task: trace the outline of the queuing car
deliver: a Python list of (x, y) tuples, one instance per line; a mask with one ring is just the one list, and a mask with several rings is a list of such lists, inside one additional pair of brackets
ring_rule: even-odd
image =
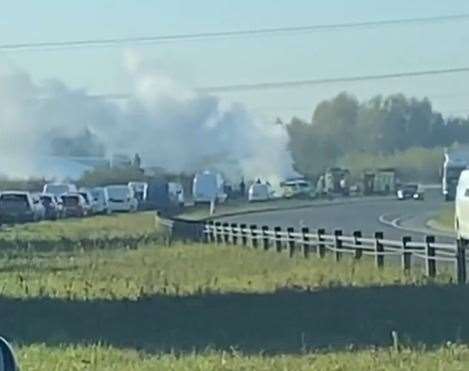
[(273, 193), (271, 185), (268, 183), (264, 183), (256, 182), (249, 187), (248, 194), (248, 201), (250, 202), (265, 201), (269, 200), (273, 197)]
[(29, 192), (17, 191), (6, 191), (0, 193), (0, 223), (10, 223), (33, 222), (44, 219), (45, 214), (45, 210), (40, 203), (39, 199), (34, 199)]
[(64, 215), (67, 217), (84, 217), (88, 215), (88, 211), (89, 209), (87, 205), (85, 200), (81, 194), (77, 193), (70, 193), (66, 194), (63, 194), (61, 197), (64, 209)]
[(311, 182), (303, 178), (297, 178), (293, 179), (289, 179), (284, 181), (280, 183), (280, 185), (283, 191), (283, 196), (286, 198), (292, 198), (311, 197), (313, 193), (313, 188)]
[(95, 213), (100, 214), (107, 214), (111, 213), (111, 211), (109, 207), (109, 196), (106, 188), (104, 187), (96, 187), (90, 190), (91, 194), (92, 194), (95, 207)]
[(96, 204), (94, 200), (94, 198), (92, 194), (89, 190), (82, 188), (77, 192), (77, 193), (81, 195), (84, 198), (86, 207), (88, 212), (87, 211), (87, 215), (97, 214), (97, 209)]
[(62, 218), (64, 216), (64, 212), (62, 200), (57, 196), (52, 194), (44, 193), (39, 196), (42, 204), (45, 210), (45, 218), (50, 220), (54, 220)]
[(137, 211), (138, 207), (138, 201), (135, 197), (132, 187), (125, 185), (111, 185), (106, 187), (109, 198), (109, 208), (111, 212), (133, 212)]
[(397, 189), (396, 195), (398, 200), (414, 199), (415, 200), (423, 200), (424, 198), (424, 192), (420, 189), (419, 188), (418, 184), (405, 184), (401, 186)]

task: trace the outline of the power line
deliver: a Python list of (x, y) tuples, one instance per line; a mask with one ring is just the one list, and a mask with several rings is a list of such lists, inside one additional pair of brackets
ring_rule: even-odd
[[(250, 84), (222, 85), (194, 88), (194, 90), (199, 92), (206, 93), (233, 92), (238, 91), (272, 90), (277, 89), (301, 87), (342, 83), (372, 81), (403, 78), (410, 77), (416, 77), (451, 74), (462, 73), (469, 72), (469, 67), (454, 68), (429, 70), (407, 72), (388, 74), (366, 75), (347, 77), (302, 80), (274, 82), (266, 82)], [(86, 97), (93, 99), (118, 100), (125, 100), (131, 98), (132, 94), (122, 93), (110, 93), (108, 94), (90, 94)]]
[(198, 90), (202, 92), (228, 92), (243, 91), (264, 90), (268, 90), (284, 88), (291, 88), (338, 83), (357, 82), (377, 80), (384, 80), (388, 79), (434, 75), (452, 74), (455, 73), (469, 72), (469, 67), (464, 67), (460, 68), (455, 68), (432, 70), (407, 72), (387, 74), (369, 75), (365, 75), (349, 77), (345, 77), (318, 79), (272, 82), (267, 82), (251, 84), (224, 85), (199, 88)]
[(469, 19), (469, 14), (455, 14), (451, 15), (428, 17), (395, 19), (375, 21), (354, 22), (287, 27), (264, 28), (229, 31), (193, 33), (166, 35), (132, 37), (114, 38), (101, 38), (67, 41), (49, 41), (43, 42), (21, 43), (0, 44), (0, 51), (14, 51), (31, 49), (38, 50), (53, 50), (69, 48), (78, 48), (104, 46), (115, 46), (129, 44), (142, 44), (183, 41), (237, 37), (263, 36), (304, 32), (315, 32), (341, 30), (359, 28), (366, 28), (384, 26), (392, 26), (410, 24), (422, 24), (455, 21), (463, 21)]

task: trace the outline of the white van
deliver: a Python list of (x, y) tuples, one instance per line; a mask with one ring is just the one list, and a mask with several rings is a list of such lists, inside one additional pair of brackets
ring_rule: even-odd
[(223, 178), (220, 173), (216, 173), (209, 171), (205, 171), (196, 174), (193, 181), (193, 199), (195, 204), (205, 203), (209, 203), (212, 201), (219, 203), (225, 202), (227, 196), (224, 192), (224, 182)]
[(469, 170), (463, 170), (460, 175), (456, 191), (455, 204), (455, 229), (458, 237), (465, 240), (469, 240)]
[(138, 201), (135, 197), (133, 189), (127, 185), (111, 185), (106, 187), (109, 199), (108, 205), (111, 212), (135, 212), (138, 208)]

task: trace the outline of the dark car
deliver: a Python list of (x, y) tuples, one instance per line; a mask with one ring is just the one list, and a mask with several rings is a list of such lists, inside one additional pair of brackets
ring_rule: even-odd
[(63, 209), (62, 200), (56, 196), (52, 194), (40, 194), (40, 199), (45, 210), (45, 218), (51, 220), (55, 220), (63, 217)]
[(77, 193), (67, 194), (61, 196), (61, 198), (63, 203), (64, 213), (66, 217), (84, 217), (88, 215), (88, 210), (85, 199), (84, 200), (83, 196)]
[(419, 188), (418, 184), (407, 184), (400, 186), (396, 193), (398, 201), (399, 200), (413, 199), (416, 200), (423, 200), (424, 198), (424, 194)]
[(9, 192), (2, 192), (0, 195), (0, 223), (11, 223), (32, 222), (41, 220), (44, 216), (44, 209), (38, 205), (39, 201), (35, 201), (29, 192), (11, 191)]

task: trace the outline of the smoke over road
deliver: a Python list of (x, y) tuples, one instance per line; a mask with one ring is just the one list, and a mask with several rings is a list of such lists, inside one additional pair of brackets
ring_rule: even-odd
[(37, 83), (26, 72), (15, 69), (0, 69), (0, 173), (13, 177), (48, 176), (47, 163), (42, 160), (48, 156), (109, 156), (113, 153), (141, 153), (144, 166), (160, 166), (174, 172), (185, 171), (189, 172), (208, 167), (219, 169), (234, 180), (243, 175), (249, 178), (260, 176), (271, 178), (292, 175), (291, 159), (286, 147), (288, 138), (285, 130), (281, 125), (263, 122), (246, 111), (242, 105), (225, 103), (215, 96), (198, 93), (181, 85), (144, 63), (133, 55), (129, 55), (127, 64), (133, 87), (132, 95), (123, 105), (92, 97), (84, 90), (74, 90), (59, 81), (53, 80)]

